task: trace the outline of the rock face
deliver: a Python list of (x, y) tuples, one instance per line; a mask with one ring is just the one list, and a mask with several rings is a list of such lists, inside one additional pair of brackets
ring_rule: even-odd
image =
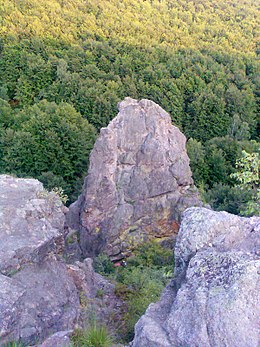
[(78, 292), (72, 278), (69, 274), (67, 267), (60, 257), (63, 251), (63, 238), (65, 216), (64, 207), (55, 194), (45, 192), (41, 183), (32, 179), (17, 179), (3, 174), (0, 178), (0, 339), (1, 343), (20, 340), (27, 345), (38, 342), (56, 332), (73, 328), (79, 316), (79, 303)]
[(68, 221), (71, 226), (80, 231), (81, 247), (85, 255), (92, 255), (102, 251), (112, 256), (116, 256), (140, 243), (155, 238), (170, 238), (178, 231), (180, 214), (185, 208), (196, 205), (200, 205), (198, 194), (194, 187), (185, 146), (186, 138), (176, 127), (171, 124), (171, 118), (163, 109), (153, 102), (148, 100), (137, 100), (126, 98), (119, 106), (119, 114), (110, 123), (107, 128), (101, 129), (100, 135), (96, 142), (90, 158), (90, 165), (83, 192), (78, 201), (71, 206)]
[[(65, 248), (65, 214), (67, 210), (55, 194), (46, 192), (39, 181), (31, 179), (20, 179), (5, 175), (0, 175), (0, 346), (11, 341), (21, 341), (25, 346), (44, 347), (66, 347), (71, 345), (70, 336), (76, 326), (85, 326), (86, 322), (95, 316), (98, 321), (104, 324), (111, 330), (118, 328), (122, 314), (122, 304), (115, 294), (115, 286), (93, 271), (92, 259), (86, 259), (82, 262), (77, 261), (73, 264), (65, 264), (64, 254), (67, 259), (67, 252)], [(70, 239), (74, 242), (75, 235), (71, 234)]]
[(224, 346), (229, 347), (257, 347), (259, 342), (258, 318), (260, 314), (259, 289), (259, 241), (260, 217), (243, 218), (223, 212), (215, 212), (201, 208), (190, 208), (184, 212), (183, 220), (177, 239), (175, 253), (175, 269), (174, 280), (166, 289), (158, 303), (150, 305), (145, 314), (135, 326), (135, 337), (131, 347), (195, 347), (199, 346), (208, 347)]
[(42, 185), (39, 181), (31, 179), (18, 179), (5, 175), (0, 175), (0, 272), (7, 275), (18, 270), (25, 264), (33, 262), (38, 262), (45, 257), (48, 252), (57, 250), (62, 239), (64, 227), (64, 208), (61, 203), (54, 194), (49, 194), (44, 190)]
[(58, 332), (52, 335), (48, 338), (40, 345), (36, 346), (39, 347), (71, 347), (72, 344), (71, 343), (70, 336), (72, 332), (73, 331), (60, 331), (62, 332)]

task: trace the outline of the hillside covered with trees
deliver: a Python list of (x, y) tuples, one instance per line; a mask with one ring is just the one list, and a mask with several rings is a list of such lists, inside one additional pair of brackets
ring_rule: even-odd
[[(107, 125), (117, 112), (117, 102), (128, 96), (139, 99), (146, 98), (153, 100), (171, 114), (173, 123), (179, 127), (188, 138), (187, 148), (190, 156), (194, 180), (214, 208), (242, 214), (251, 214), (247, 202), (254, 201), (259, 187), (259, 155), (260, 127), (259, 104), (259, 45), (259, 17), (257, 0), (202, 0), (198, 1), (170, 0), (90, 0), (86, 1), (80, 0), (0, 0), (0, 172), (15, 174), (20, 177), (34, 177), (40, 179), (48, 189), (59, 186), (69, 195), (71, 201), (76, 199), (87, 171), (88, 157), (100, 128)], [(241, 158), (255, 158), (255, 180), (241, 188)]]

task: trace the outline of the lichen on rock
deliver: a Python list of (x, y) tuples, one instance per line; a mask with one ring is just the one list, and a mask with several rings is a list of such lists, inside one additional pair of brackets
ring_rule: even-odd
[(175, 265), (174, 278), (163, 294), (159, 302), (150, 306), (135, 326), (135, 337), (131, 347), (159, 347), (197, 346), (210, 347), (220, 346), (257, 347), (259, 334), (258, 324), (259, 310), (259, 241), (260, 221), (259, 217), (244, 218), (224, 212), (216, 212), (203, 208), (189, 208), (184, 213), (175, 248)]

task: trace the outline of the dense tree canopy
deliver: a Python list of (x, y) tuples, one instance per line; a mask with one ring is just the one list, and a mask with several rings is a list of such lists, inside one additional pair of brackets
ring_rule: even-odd
[[(0, 165), (1, 171), (14, 173), (20, 176), (29, 176), (38, 178), (45, 183), (47, 188), (61, 187), (72, 197), (75, 190), (77, 190), (77, 182), (79, 179), (81, 185), (88, 165), (88, 159), (89, 153), (93, 146), (95, 138), (95, 130), (71, 105), (63, 103), (58, 105), (53, 102), (48, 102), (45, 100), (33, 105), (18, 111), (10, 112), (12, 118), (11, 125), (2, 128), (1, 135), (0, 152), (1, 160)], [(6, 106), (3, 100), (3, 105)]]
[(236, 171), (235, 163), (244, 149), (249, 153), (258, 152), (260, 135), (259, 94), (259, 67), (257, 41), (259, 26), (256, 1), (250, 0), (235, 0), (228, 2), (221, 0), (186, 1), (182, 0), (109, 0), (55, 0), (51, 1), (33, 0), (20, 1), (14, 0), (0, 0), (0, 145), (1, 171), (36, 177), (42, 180), (48, 188), (59, 184), (71, 195), (76, 186), (80, 186), (87, 167), (88, 154), (93, 144), (95, 131), (106, 125), (117, 114), (117, 102), (127, 96), (152, 99), (171, 114), (173, 122), (178, 125), (188, 138), (188, 146), (195, 183), (204, 187), (210, 197), (217, 190), (215, 185), (221, 185), (230, 191), (236, 182), (230, 175)]

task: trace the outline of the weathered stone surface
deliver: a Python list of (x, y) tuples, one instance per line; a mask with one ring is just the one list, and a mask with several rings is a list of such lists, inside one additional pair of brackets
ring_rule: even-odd
[(0, 341), (4, 342), (4, 337), (9, 337), (8, 341), (17, 339), (16, 322), (18, 321), (21, 314), (21, 299), (25, 292), (25, 288), (17, 282), (6, 276), (0, 274)]
[(243, 218), (223, 212), (216, 212), (201, 208), (190, 208), (184, 212), (183, 220), (177, 239), (175, 253), (175, 278), (166, 289), (158, 303), (150, 305), (145, 314), (135, 326), (135, 337), (131, 347), (195, 347), (199, 346), (208, 347), (224, 346), (229, 347), (257, 347), (259, 342), (259, 330), (258, 326), (259, 308), (259, 241), (260, 217)]
[(64, 208), (56, 195), (47, 193), (38, 181), (30, 179), (19, 179), (4, 175), (0, 179), (0, 339), (1, 343), (20, 340), (27, 345), (36, 343), (58, 331), (72, 329), (77, 321), (80, 309), (78, 291), (61, 257), (64, 250), (63, 232), (65, 217)]
[(93, 261), (91, 258), (87, 258), (82, 262), (78, 262), (68, 265), (68, 270), (80, 294), (80, 299), (82, 307), (82, 312), (79, 323), (84, 326), (93, 324), (93, 316), (97, 320), (100, 325), (104, 325), (114, 337), (117, 333), (120, 334), (122, 327), (122, 317), (126, 306), (122, 301), (115, 293), (115, 284), (113, 284), (100, 275), (94, 272), (93, 265)]
[(46, 257), (48, 253), (53, 252), (57, 253), (57, 249), (62, 241), (65, 217), (64, 212), (65, 208), (55, 194), (47, 193), (39, 181), (32, 179), (20, 179), (5, 175), (0, 175), (0, 273), (7, 274), (11, 274), (19, 269), (26, 264), (33, 262), (38, 262)]
[(76, 287), (67, 272), (65, 265), (60, 262), (54, 261), (47, 261), (40, 265), (33, 264), (26, 267), (11, 278), (2, 275), (2, 280), (0, 292), (1, 322), (0, 320), (0, 337), (2, 342), (21, 339), (24, 343), (29, 344), (34, 343), (55, 332), (64, 329), (70, 329), (74, 327), (79, 314), (79, 301)]
[(54, 334), (45, 340), (42, 344), (36, 346), (39, 347), (71, 347), (72, 345), (70, 338), (72, 331), (62, 331)]
[(148, 100), (138, 101), (127, 97), (119, 106), (119, 114), (110, 123), (107, 128), (102, 128), (91, 155), (88, 175), (85, 181), (84, 190), (78, 201), (71, 206), (68, 216), (68, 222), (71, 227), (80, 231), (81, 245), (84, 255), (91, 255), (102, 251), (114, 256), (134, 247), (139, 243), (155, 238), (166, 238), (171, 237), (178, 231), (180, 214), (185, 208), (196, 205), (200, 205), (198, 194), (194, 187), (185, 146), (186, 138), (176, 127), (171, 124), (171, 118), (163, 109), (153, 102)]

